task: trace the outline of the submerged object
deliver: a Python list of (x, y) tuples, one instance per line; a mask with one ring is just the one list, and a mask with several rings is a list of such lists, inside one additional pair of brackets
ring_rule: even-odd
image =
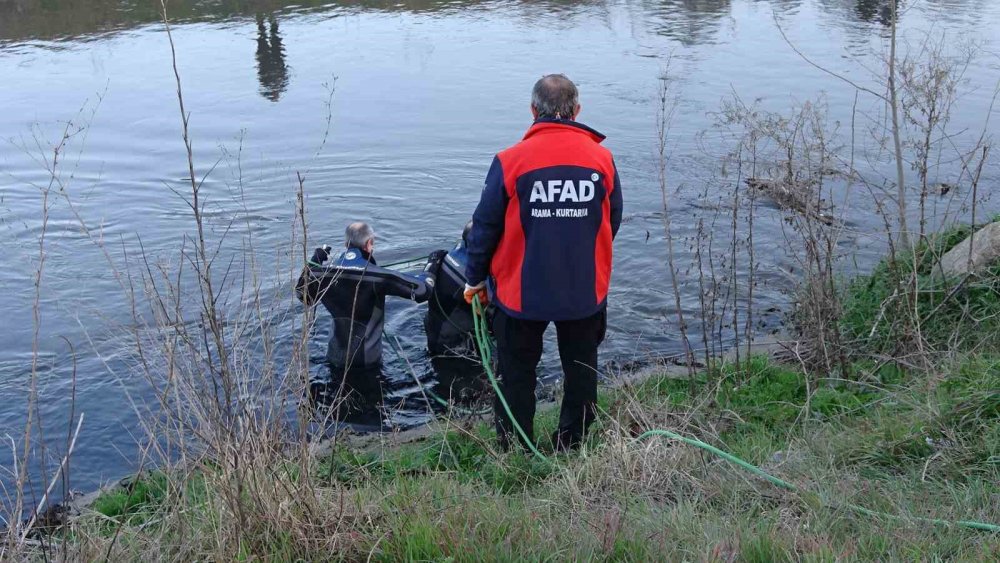
[(751, 177), (744, 180), (748, 187), (761, 193), (775, 203), (780, 209), (794, 212), (804, 217), (818, 221), (828, 226), (833, 226), (841, 222), (832, 215), (832, 207), (826, 202), (815, 195), (813, 191), (814, 182), (785, 181)]

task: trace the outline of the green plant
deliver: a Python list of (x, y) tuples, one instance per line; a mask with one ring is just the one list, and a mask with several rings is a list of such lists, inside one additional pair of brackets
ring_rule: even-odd
[[(920, 337), (934, 350), (972, 351), (1000, 349), (1000, 263), (968, 279), (945, 278), (935, 270), (941, 256), (971, 234), (972, 226), (960, 225), (923, 239), (913, 252), (901, 253), (894, 262), (887, 258), (882, 260), (870, 274), (858, 277), (846, 285), (843, 303), (844, 313), (840, 321), (846, 340), (854, 343), (853, 348), (865, 354), (896, 354), (905, 352), (898, 347), (912, 341), (912, 335), (907, 334), (910, 324), (899, 321), (902, 314), (918, 317)], [(916, 287), (916, 296), (906, 297), (910, 287)]]

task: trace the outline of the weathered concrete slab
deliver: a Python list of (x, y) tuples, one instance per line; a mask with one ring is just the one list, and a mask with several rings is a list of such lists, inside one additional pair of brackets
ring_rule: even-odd
[(994, 222), (981, 228), (946, 253), (939, 262), (939, 267), (935, 269), (935, 274), (947, 277), (958, 277), (973, 273), (979, 272), (1000, 260), (1000, 222)]

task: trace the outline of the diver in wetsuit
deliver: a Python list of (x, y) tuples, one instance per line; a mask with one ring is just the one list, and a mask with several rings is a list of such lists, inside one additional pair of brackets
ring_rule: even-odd
[(436, 275), (435, 287), (429, 300), (427, 313), (424, 321), (428, 350), (433, 357), (475, 357), (475, 347), (472, 339), (473, 321), (471, 306), (465, 302), (463, 294), (466, 281), (465, 272), (467, 256), (466, 249), (466, 240), (472, 225), (471, 220), (464, 228), (460, 242), (445, 256)]
[(329, 247), (317, 248), (296, 284), (296, 296), (307, 305), (311, 306), (321, 301), (332, 317), (332, 329), (326, 358), (334, 375), (361, 372), (378, 372), (381, 367), (385, 300), (387, 296), (403, 297), (421, 303), (429, 298), (435, 286), (435, 273), (440, 267), (445, 251), (431, 253), (423, 273), (416, 275), (409, 275), (379, 267), (374, 257), (375, 234), (367, 224), (359, 222), (347, 226), (345, 250), (339, 257), (331, 260)]

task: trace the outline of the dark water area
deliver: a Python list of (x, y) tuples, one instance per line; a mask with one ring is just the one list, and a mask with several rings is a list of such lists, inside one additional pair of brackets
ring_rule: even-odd
[[(804, 61), (780, 36), (777, 20), (793, 44), (814, 62), (869, 88), (881, 90), (874, 72), (885, 45), (888, 3), (884, 0), (652, 0), (471, 2), (259, 2), (171, 0), (170, 7), (199, 175), (209, 172), (203, 188), (214, 238), (228, 221), (251, 234), (260, 272), (269, 277), (267, 305), (280, 359), (291, 347), (300, 306), (292, 297), (296, 172), (304, 173), (312, 240), (338, 246), (347, 222), (367, 219), (380, 234), (378, 256), (384, 263), (452, 245), (474, 208), (493, 153), (517, 141), (529, 124), (529, 87), (543, 73), (564, 72), (580, 85), (583, 109), (580, 120), (606, 134), (621, 171), (627, 216), (615, 245), (608, 337), (601, 359), (627, 361), (681, 351), (664, 242), (656, 131), (659, 77), (668, 66), (677, 103), (668, 143), (672, 230), (680, 241), (694, 235), (694, 217), (720, 205), (717, 194), (735, 179), (722, 174), (722, 162), (736, 144), (717, 124), (723, 101), (734, 97), (777, 112), (820, 98), (841, 136), (849, 140), (852, 117), (860, 114), (859, 139), (882, 116), (882, 103)], [(148, 388), (133, 372), (122, 340), (131, 319), (130, 306), (94, 237), (104, 241), (116, 268), (135, 267), (140, 246), (152, 258), (173, 258), (194, 227), (185, 203), (175, 192), (190, 189), (167, 38), (154, 1), (0, 0), (0, 312), (0, 485), (11, 490), (12, 450), (24, 429), (33, 353), (35, 287), (46, 158), (70, 121), (87, 127), (69, 139), (60, 164), (65, 194), (51, 198), (39, 305), (40, 413), (51, 447), (34, 455), (54, 466), (63, 453), (73, 370), (77, 375), (76, 411), (87, 415), (73, 458), (73, 488), (87, 490), (134, 470), (140, 432), (135, 405), (148, 402)], [(948, 130), (982, 132), (999, 75), (1000, 3), (987, 0), (924, 0), (901, 3), (900, 33), (905, 44), (918, 45), (925, 32), (935, 33), (957, 51), (970, 40), (981, 50), (966, 71)], [(389, 395), (404, 407), (391, 417), (399, 425), (419, 424), (428, 418), (406, 365), (411, 364), (431, 386), (441, 381), (423, 350), (422, 307), (396, 300), (388, 307), (387, 331), (401, 340), (407, 361), (385, 348)], [(778, 328), (797, 274), (781, 212), (763, 209), (754, 226), (759, 279), (754, 298), (763, 315), (761, 333)], [(885, 236), (867, 194), (853, 193), (844, 239), (844, 275), (868, 268), (883, 251)], [(857, 167), (873, 176), (891, 178), (894, 172), (883, 147), (861, 140)], [(691, 247), (680, 243), (682, 308), (692, 316), (698, 309), (698, 285), (691, 282)], [(246, 235), (226, 240), (221, 259), (240, 263), (246, 256)], [(540, 371), (550, 383), (558, 377), (558, 359), (549, 345)], [(328, 326), (322, 311), (310, 352), (321, 358)], [(931, 225), (962, 213), (943, 204), (930, 218)], [(941, 179), (956, 172), (953, 157), (941, 156)], [(990, 189), (998, 171), (988, 164), (982, 185)], [(82, 233), (77, 216), (86, 221), (92, 236)]]

